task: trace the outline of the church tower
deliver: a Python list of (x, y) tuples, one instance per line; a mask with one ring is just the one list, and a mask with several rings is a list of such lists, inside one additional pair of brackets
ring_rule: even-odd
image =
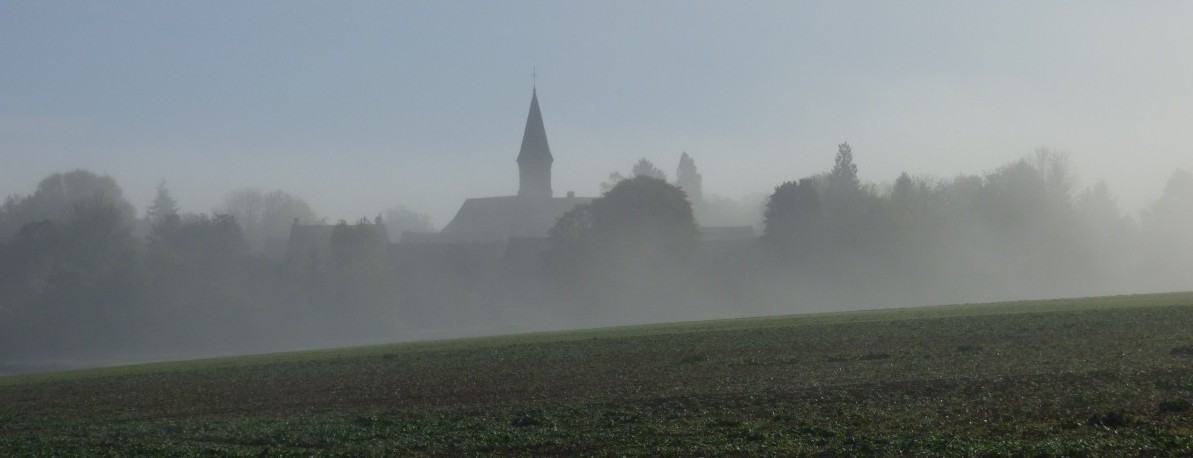
[(551, 170), (553, 158), (548, 145), (535, 87), (532, 91), (532, 99), (519, 154), (516, 161), (519, 168), (520, 182), (518, 196), (536, 198), (549, 198), (553, 196), (551, 184)]

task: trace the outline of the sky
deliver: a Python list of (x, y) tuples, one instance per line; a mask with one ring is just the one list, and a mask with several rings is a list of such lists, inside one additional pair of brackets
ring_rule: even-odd
[(211, 212), (231, 190), (249, 186), (301, 196), (330, 221), (376, 215), (397, 204), (426, 213), (442, 228), (466, 198), (517, 193), (517, 155), (533, 85), (537, 88), (554, 162), (554, 192), (596, 196), (601, 180), (645, 157), (673, 176), (681, 151), (691, 154), (704, 178), (705, 193), (731, 198), (767, 194), (778, 184), (831, 169), (837, 143), (850, 142), (862, 180), (888, 184), (902, 172), (942, 177), (985, 173), (1043, 147), (1066, 152), (1085, 186), (1103, 178), (1126, 210), (1134, 213), (1156, 199), (1173, 170), (1193, 167), (1193, 2), (1052, 1), (764, 2), (632, 1), (564, 2), (533, 1), (409, 2), (185, 1), (0, 1), (0, 196), (29, 192), (49, 173), (83, 168), (115, 177), (137, 209), (144, 210), (162, 179), (185, 211)]

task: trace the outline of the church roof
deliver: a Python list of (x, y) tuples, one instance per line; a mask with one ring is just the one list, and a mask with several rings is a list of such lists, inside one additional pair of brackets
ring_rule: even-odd
[(552, 162), (553, 158), (550, 151), (537, 98), (537, 91), (535, 88), (532, 92), (532, 99), (519, 154), (516, 162), (533, 161), (543, 161)]
[(471, 243), (496, 241), (503, 242), (512, 238), (546, 237), (550, 228), (555, 225), (556, 219), (579, 204), (590, 202), (592, 198), (574, 197), (566, 197), (542, 199), (528, 199), (517, 196), (502, 196), (498, 197), (472, 198), (466, 200), (456, 215), (440, 232), (444, 237)]
[(550, 169), (553, 159), (548, 144), (535, 88), (532, 92), (532, 98), (520, 151), (518, 157), (520, 185), (518, 195), (467, 199), (452, 220), (438, 234), (403, 234), (402, 243), (434, 244), (457, 243), (495, 243), (504, 244), (513, 239), (546, 237), (558, 218), (579, 204), (590, 202), (592, 198), (577, 198), (569, 192), (569, 197), (553, 198), (550, 186)]

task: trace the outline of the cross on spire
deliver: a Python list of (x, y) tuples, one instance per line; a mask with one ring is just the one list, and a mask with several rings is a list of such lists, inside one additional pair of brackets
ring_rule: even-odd
[(532, 86), (535, 87), (537, 86), (537, 67), (536, 65), (532, 67)]

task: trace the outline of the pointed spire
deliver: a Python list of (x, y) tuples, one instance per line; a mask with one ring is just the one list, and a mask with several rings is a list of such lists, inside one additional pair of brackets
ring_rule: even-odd
[(527, 160), (544, 160), (551, 161), (553, 158), (551, 154), (546, 136), (542, 117), (537, 98), (537, 91), (535, 88), (532, 92), (532, 99), (525, 127), (521, 148), (517, 160), (519, 163)]
[(552, 195), (550, 174), (553, 157), (550, 151), (537, 98), (537, 91), (535, 87), (532, 91), (532, 98), (519, 154), (516, 160), (519, 166), (520, 176), (519, 196), (544, 196), (548, 197)]

